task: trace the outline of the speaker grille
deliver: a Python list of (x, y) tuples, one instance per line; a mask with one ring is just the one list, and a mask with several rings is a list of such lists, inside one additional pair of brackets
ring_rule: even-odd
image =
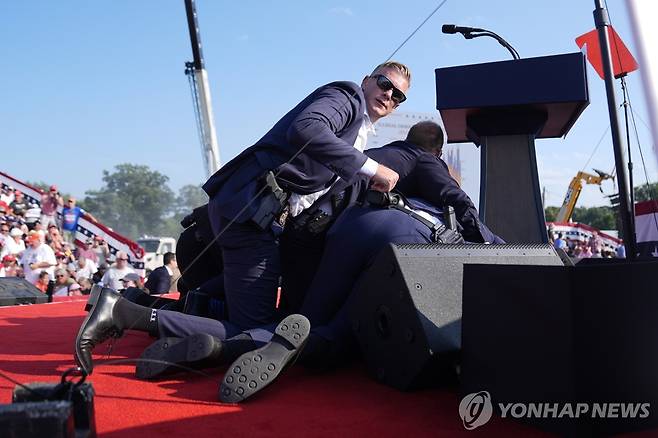
[(461, 343), (462, 290), (464, 266), (472, 264), (563, 266), (563, 262), (554, 248), (548, 244), (487, 245), (483, 244), (398, 244), (389, 246), (378, 255), (369, 270), (365, 272), (357, 290), (355, 289), (351, 317), (355, 333), (371, 373), (379, 380), (396, 388), (407, 389), (428, 384), (432, 379), (426, 380), (427, 373), (433, 374), (436, 367), (445, 364), (444, 356), (456, 354), (460, 349)]
[(21, 304), (28, 304), (43, 303), (47, 302), (48, 297), (33, 285), (24, 279), (15, 277), (8, 277), (4, 278), (0, 278), (0, 306), (5, 306)]
[(498, 249), (508, 249), (514, 251), (526, 249), (530, 250), (553, 249), (552, 245), (548, 244), (481, 244), (477, 243), (469, 244), (443, 244), (439, 243), (425, 244), (411, 243), (413, 244), (394, 244), (394, 246), (400, 249), (439, 249), (452, 248), (461, 250), (468, 249), (485, 249), (489, 250)]

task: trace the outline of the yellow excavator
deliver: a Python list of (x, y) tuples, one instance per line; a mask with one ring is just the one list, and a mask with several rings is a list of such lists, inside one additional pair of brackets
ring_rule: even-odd
[[(555, 222), (569, 222), (577, 201), (582, 189), (583, 182), (587, 184), (596, 184), (600, 186), (603, 180), (610, 179), (614, 179), (614, 176), (608, 174), (596, 169), (592, 169), (599, 175), (594, 175), (581, 171), (573, 178), (569, 186), (564, 200), (560, 210), (556, 218)], [(600, 189), (602, 191), (601, 186)]]

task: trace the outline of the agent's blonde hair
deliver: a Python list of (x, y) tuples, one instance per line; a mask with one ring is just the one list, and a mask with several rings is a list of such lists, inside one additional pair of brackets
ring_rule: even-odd
[(371, 74), (371, 76), (375, 74), (380, 70), (385, 68), (389, 68), (396, 69), (402, 76), (406, 78), (409, 84), (411, 83), (411, 73), (409, 68), (405, 65), (401, 63), (394, 61), (389, 61), (379, 65), (375, 68)]

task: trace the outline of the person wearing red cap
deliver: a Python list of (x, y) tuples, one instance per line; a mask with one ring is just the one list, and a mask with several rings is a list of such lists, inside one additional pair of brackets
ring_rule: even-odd
[(28, 281), (35, 284), (39, 277), (39, 273), (43, 271), (47, 272), (51, 280), (54, 280), (54, 268), (57, 263), (55, 254), (51, 247), (42, 242), (38, 233), (31, 233), (26, 237), (26, 242), (29, 246), (25, 251), (21, 260), (23, 266), (25, 278)]
[(49, 191), (42, 194), (41, 199), (41, 215), (40, 220), (43, 227), (47, 228), (50, 223), (57, 225), (56, 215), (58, 206), (63, 206), (63, 199), (55, 185), (51, 185)]
[(17, 267), (16, 256), (9, 254), (2, 257), (2, 265), (0, 265), (0, 277), (13, 277), (17, 276), (18, 266)]
[(15, 190), (14, 195), (15, 196), (14, 201), (10, 204), (10, 208), (11, 208), (14, 215), (17, 216), (24, 217), (26, 212), (29, 207), (28, 203), (25, 199), (23, 195), (19, 190)]

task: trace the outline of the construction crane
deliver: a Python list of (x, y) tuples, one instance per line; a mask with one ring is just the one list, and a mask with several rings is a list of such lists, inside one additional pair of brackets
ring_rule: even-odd
[(207, 178), (216, 172), (221, 165), (213, 116), (207, 73), (205, 69), (195, 4), (194, 0), (185, 0), (186, 13), (193, 54), (193, 62), (185, 62), (185, 73), (189, 79), (198, 131), (201, 143), (203, 159)]
[[(556, 218), (556, 222), (569, 222), (579, 196), (582, 190), (582, 183), (591, 184), (596, 184), (600, 186), (603, 180), (610, 179), (614, 179), (614, 177), (606, 173), (596, 169), (592, 169), (599, 175), (594, 175), (581, 171), (572, 179), (560, 210)], [(601, 187), (598, 188), (602, 191)]]

